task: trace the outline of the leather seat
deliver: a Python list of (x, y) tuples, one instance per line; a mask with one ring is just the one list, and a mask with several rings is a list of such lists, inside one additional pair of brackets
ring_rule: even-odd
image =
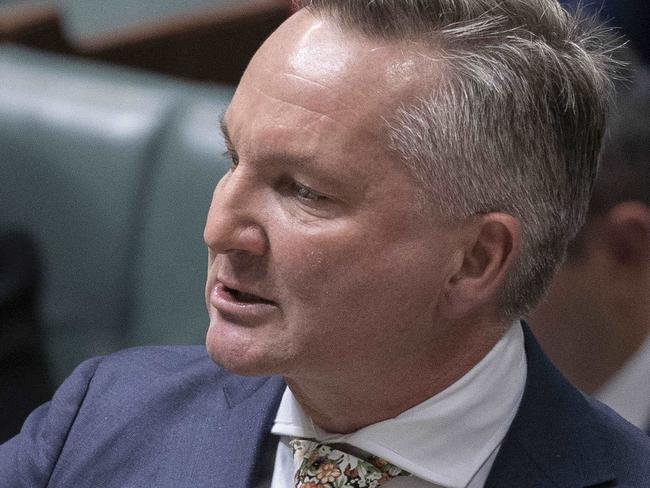
[(226, 90), (221, 97), (212, 93), (196, 96), (179, 110), (160, 145), (156, 171), (148, 181), (145, 211), (139, 233), (140, 240), (135, 262), (134, 295), (137, 299), (133, 305), (131, 344), (171, 344), (204, 343), (208, 321), (205, 309), (204, 292), (207, 258), (207, 250), (202, 238), (205, 221), (214, 187), (231, 163), (223, 156), (225, 149), (219, 128), (219, 116), (226, 108), (232, 92)]
[[(22, 228), (32, 236), (43, 259), (40, 314), (52, 376), (57, 383), (83, 359), (141, 342), (153, 343), (197, 341), (199, 334), (187, 324), (198, 318), (203, 309), (202, 292), (196, 301), (188, 297), (197, 287), (198, 261), (205, 262), (205, 252), (200, 244), (202, 224), (213, 185), (225, 169), (218, 131), (218, 115), (232, 94), (232, 88), (199, 86), (171, 79), (41, 53), (6, 44), (0, 48), (0, 227)], [(161, 316), (177, 321), (189, 317), (184, 323), (163, 323)], [(172, 282), (148, 281), (173, 276)], [(159, 302), (167, 305), (166, 316), (158, 306)]]

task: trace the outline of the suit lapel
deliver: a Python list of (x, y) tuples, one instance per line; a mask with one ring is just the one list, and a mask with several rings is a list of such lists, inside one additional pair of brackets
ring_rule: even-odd
[(528, 327), (524, 326), (528, 373), (526, 385), (520, 408), (502, 445), (486, 484), (486, 488), (564, 487), (583, 488), (605, 483), (615, 478), (609, 459), (606, 442), (598, 423), (593, 419), (589, 405), (580, 393), (567, 382), (544, 355)]
[(228, 488), (253, 488), (262, 466), (265, 452), (272, 448), (269, 443), (271, 436), (270, 432), (285, 385), (280, 377), (262, 378), (253, 378), (232, 376), (226, 381), (224, 392), (228, 406), (228, 421), (224, 423), (220, 438), (230, 440), (228, 447), (222, 445), (223, 453), (219, 463), (220, 469), (219, 478), (227, 482)]

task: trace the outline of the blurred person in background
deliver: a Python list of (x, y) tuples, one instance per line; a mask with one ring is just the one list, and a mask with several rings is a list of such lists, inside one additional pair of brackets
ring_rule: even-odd
[(650, 26), (650, 2), (647, 0), (564, 0), (563, 3), (574, 9), (579, 4), (599, 14), (602, 19), (615, 27), (620, 29), (627, 39), (629, 39), (633, 49), (640, 55), (644, 63), (650, 63), (650, 38), (648, 35), (648, 30)]
[(531, 326), (548, 354), (575, 385), (612, 407), (632, 423), (643, 429), (650, 430), (650, 73), (639, 68), (631, 87), (622, 87), (617, 108), (610, 120), (599, 173), (585, 226), (569, 247), (568, 258), (554, 279), (548, 295), (531, 316)]
[(50, 398), (52, 392), (48, 379), (37, 316), (38, 262), (36, 250), (30, 238), (21, 232), (7, 230), (0, 233), (0, 443), (18, 433), (24, 420), (33, 409)]

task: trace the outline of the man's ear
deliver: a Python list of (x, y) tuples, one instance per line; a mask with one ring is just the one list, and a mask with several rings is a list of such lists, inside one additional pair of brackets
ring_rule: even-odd
[(610, 209), (605, 215), (601, 223), (602, 239), (609, 257), (615, 267), (631, 267), (638, 271), (645, 267), (650, 266), (650, 207), (640, 202), (632, 201), (627, 201), (618, 204)]
[(503, 284), (508, 271), (519, 252), (521, 245), (521, 226), (517, 219), (505, 213), (490, 213), (477, 216), (470, 226), (463, 250), (456, 255), (457, 260), (456, 271), (447, 282), (443, 298), (440, 304), (442, 314), (451, 319), (458, 319), (471, 314), (479, 308), (495, 301), (498, 291)]

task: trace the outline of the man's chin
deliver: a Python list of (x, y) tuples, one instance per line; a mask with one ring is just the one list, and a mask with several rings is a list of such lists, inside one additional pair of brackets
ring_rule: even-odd
[(283, 374), (285, 367), (291, 364), (289, 349), (283, 344), (278, 344), (277, 338), (268, 332), (274, 327), (247, 327), (231, 323), (217, 315), (211, 318), (206, 337), (206, 347), (209, 355), (214, 362), (233, 373), (246, 376), (267, 376)]
[(214, 362), (228, 371), (234, 374), (242, 376), (271, 376), (277, 374), (273, 369), (265, 366), (256, 361), (244, 361), (240, 358), (233, 360), (229, 357), (224, 358), (222, 355), (214, 354), (208, 351), (211, 358)]
[(233, 347), (229, 347), (225, 344), (221, 343), (217, 344), (208, 340), (206, 343), (208, 354), (215, 363), (232, 373), (244, 376), (269, 376), (279, 374), (277, 361), (259, 354), (256, 354), (251, 351), (243, 351)]

